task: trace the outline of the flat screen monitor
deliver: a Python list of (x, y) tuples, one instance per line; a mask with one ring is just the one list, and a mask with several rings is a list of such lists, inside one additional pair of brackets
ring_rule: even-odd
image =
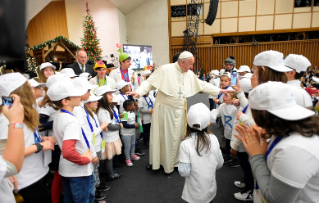
[(152, 50), (152, 46), (142, 45), (136, 45), (124, 44), (123, 47), (123, 51), (127, 53), (131, 56), (131, 60), (132, 66), (131, 64), (130, 68), (138, 70), (140, 70), (144, 69), (144, 67), (148, 65), (152, 65), (153, 63)]

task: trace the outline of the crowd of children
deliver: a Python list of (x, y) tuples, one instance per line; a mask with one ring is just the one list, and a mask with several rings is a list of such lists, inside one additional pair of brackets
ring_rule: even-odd
[[(39, 69), (39, 79), (28, 80), (19, 73), (11, 73), (0, 76), (0, 96), (13, 97), (14, 101), (11, 109), (3, 104), (0, 108), (0, 149), (3, 154), (0, 158), (0, 202), (14, 202), (12, 182), (19, 183), (13, 187), (23, 198), (25, 202), (59, 202), (63, 193), (63, 202), (92, 202), (105, 199), (106, 193), (111, 188), (105, 183), (122, 177), (122, 173), (112, 168), (121, 159), (130, 168), (145, 154), (138, 151), (137, 137), (143, 138), (144, 146), (148, 147), (155, 143), (150, 143), (150, 131), (156, 93), (151, 92), (137, 99), (127, 95), (133, 88), (129, 80), (116, 80), (106, 75), (106, 65), (102, 62), (97, 62), (94, 67), (97, 77), (91, 78), (87, 75), (76, 76), (72, 68), (65, 68), (59, 74), (51, 63), (43, 63)], [(282, 53), (275, 51), (264, 51), (255, 56), (252, 70), (246, 65), (240, 66), (237, 71), (234, 57), (226, 58), (225, 69), (211, 71), (209, 83), (223, 89), (230, 89), (232, 93), (220, 93), (216, 98), (209, 96), (210, 110), (202, 102), (191, 106), (187, 115), (187, 132), (179, 147), (179, 174), (186, 178), (181, 198), (188, 202), (205, 203), (212, 202), (217, 193), (216, 172), (225, 162), (231, 167), (241, 167), (243, 172), (243, 180), (234, 180), (234, 185), (243, 190), (233, 195), (236, 199), (244, 201), (267, 202), (319, 202), (318, 190), (319, 164), (319, 124), (314, 110), (308, 109), (317, 105), (315, 101), (319, 94), (317, 87), (318, 78), (311, 73), (305, 77), (310, 79), (309, 88), (303, 78), (311, 65), (307, 58), (300, 55), (290, 54), (284, 59)], [(15, 130), (23, 131), (23, 158), (19, 157), (20, 163), (8, 158), (8, 150), (3, 143), (12, 146), (11, 132)], [(213, 133), (207, 131), (210, 123), (218, 125), (222, 135), (221, 144)], [(50, 196), (46, 190), (46, 177), (49, 172), (54, 174)], [(234, 70), (238, 72), (237, 84), (231, 84), (231, 74)], [(17, 117), (10, 116), (8, 112), (17, 112)], [(150, 70), (142, 74), (147, 80)]]

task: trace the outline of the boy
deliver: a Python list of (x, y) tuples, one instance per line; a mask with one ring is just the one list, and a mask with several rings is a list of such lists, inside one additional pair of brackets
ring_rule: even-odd
[(138, 104), (139, 110), (142, 114), (142, 118), (143, 134), (144, 146), (148, 148), (149, 146), (150, 131), (151, 125), (152, 116), (154, 105), (154, 99), (152, 99), (149, 95), (149, 93), (147, 93), (147, 94), (140, 98), (139, 97)]
[(118, 89), (120, 93), (117, 96), (117, 101), (118, 101), (120, 117), (121, 117), (122, 119), (123, 115), (122, 113), (124, 112), (123, 103), (127, 100), (129, 99), (127, 95), (126, 94), (130, 91), (129, 84), (131, 83), (128, 83), (123, 80), (119, 80), (117, 83), (117, 89)]
[(55, 117), (53, 124), (53, 131), (63, 155), (60, 157), (59, 172), (62, 177), (62, 181), (63, 189), (65, 194), (64, 198), (64, 202), (88, 202), (93, 203), (95, 194), (95, 179), (93, 175), (92, 154), (90, 150), (93, 146), (90, 145), (88, 139), (83, 130), (79, 122), (73, 114), (74, 107), (81, 105), (81, 96), (87, 93), (88, 89), (76, 87), (71, 81), (64, 81), (66, 82), (53, 84), (49, 89), (47, 93), (50, 99), (54, 102), (55, 106), (59, 108), (61, 112)]

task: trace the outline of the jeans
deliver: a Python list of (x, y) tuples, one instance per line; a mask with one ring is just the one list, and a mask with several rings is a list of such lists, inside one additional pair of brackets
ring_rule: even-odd
[(147, 124), (143, 124), (142, 127), (143, 125), (143, 135), (144, 145), (145, 145), (149, 146), (150, 132), (151, 127), (151, 123)]
[(64, 193), (64, 203), (94, 203), (95, 193), (95, 179), (93, 174), (89, 176), (75, 177), (63, 177), (62, 175), (62, 181)]
[(129, 159), (130, 159), (131, 156), (135, 154), (135, 143), (136, 135), (134, 134), (135, 135), (125, 136), (122, 135), (122, 139), (124, 147), (124, 152), (126, 160)]
[(245, 189), (249, 190), (253, 190), (254, 188), (254, 180), (251, 168), (249, 161), (249, 157), (247, 153), (245, 152), (237, 152), (237, 155), (239, 162), (240, 165), (244, 174), (244, 177)]
[(34, 183), (20, 190), (19, 189), (19, 193), (23, 198), (25, 203), (39, 203), (46, 202), (50, 203), (51, 201), (46, 189), (46, 180), (45, 176), (41, 178), (41, 179)]
[(216, 109), (216, 103), (213, 101), (214, 100), (209, 98), (210, 108), (210, 112), (212, 109)]

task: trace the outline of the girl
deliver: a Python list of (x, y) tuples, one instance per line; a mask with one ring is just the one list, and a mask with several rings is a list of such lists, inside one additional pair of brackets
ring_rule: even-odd
[(47, 79), (51, 76), (55, 74), (56, 67), (50, 63), (49, 62), (45, 62), (44, 64), (43, 62), (38, 70), (39, 82), (40, 83), (46, 83)]
[[(280, 202), (284, 203), (297, 202), (319, 202), (319, 164), (318, 160), (319, 154), (319, 124), (318, 117), (314, 117), (314, 112), (307, 109), (301, 106), (297, 105), (289, 85), (278, 82), (270, 82), (260, 85), (251, 91), (249, 97), (249, 103), (253, 117), (257, 125), (264, 129), (265, 133), (261, 134), (248, 128), (244, 125), (241, 127), (237, 125), (236, 129), (241, 136), (235, 136), (242, 141), (250, 156), (250, 163), (259, 187), (261, 195), (258, 202)], [(271, 138), (268, 146), (265, 138), (269, 138), (269, 134)]]
[(100, 86), (107, 85), (112, 89), (115, 89), (116, 87), (116, 83), (114, 79), (108, 76), (106, 76), (106, 70), (107, 68), (103, 61), (99, 61), (95, 63), (94, 70), (97, 74), (97, 75), (89, 80), (89, 81), (92, 85), (96, 85)]
[[(19, 194), (24, 198), (25, 202), (51, 202), (46, 190), (45, 177), (49, 170), (49, 169), (46, 163), (48, 161), (44, 152), (52, 153), (48, 150), (54, 150), (55, 138), (41, 137), (38, 132), (39, 118), (38, 113), (34, 107), (35, 105), (35, 99), (33, 95), (31, 87), (25, 77), (24, 77), (19, 73), (10, 73), (0, 77), (2, 81), (0, 89), (8, 93), (2, 96), (9, 96), (11, 93), (20, 96), (20, 101), (24, 108), (24, 117), (23, 124), (25, 147), (23, 166), (21, 170), (17, 176), (18, 180), (18, 186)], [(0, 139), (7, 139), (8, 131), (7, 127), (10, 121), (6, 119), (1, 119), (0, 126), (1, 126)], [(3, 117), (2, 113), (0, 117)]]
[(185, 182), (182, 197), (186, 202), (206, 203), (211, 202), (216, 195), (217, 189), (216, 179), (215, 178), (216, 170), (222, 167), (224, 161), (222, 156), (216, 136), (208, 132), (207, 128), (210, 124), (210, 116), (209, 109), (201, 102), (190, 107), (187, 116), (187, 137), (180, 143), (179, 164), (178, 169), (181, 176), (185, 177)]
[(112, 160), (114, 155), (121, 155), (121, 150), (122, 144), (119, 136), (119, 132), (123, 127), (121, 123), (120, 124), (120, 119), (117, 108), (112, 106), (113, 95), (111, 94), (116, 91), (107, 86), (102, 86), (97, 88), (95, 92), (97, 96), (103, 96), (98, 102), (98, 106), (97, 111), (98, 119), (100, 123), (106, 122), (108, 125), (108, 131), (103, 131), (103, 138), (105, 141), (105, 151), (101, 155), (101, 159), (106, 160), (105, 165), (107, 172), (107, 176), (108, 174), (107, 180), (113, 180), (121, 177), (122, 174), (113, 172), (113, 165)]

